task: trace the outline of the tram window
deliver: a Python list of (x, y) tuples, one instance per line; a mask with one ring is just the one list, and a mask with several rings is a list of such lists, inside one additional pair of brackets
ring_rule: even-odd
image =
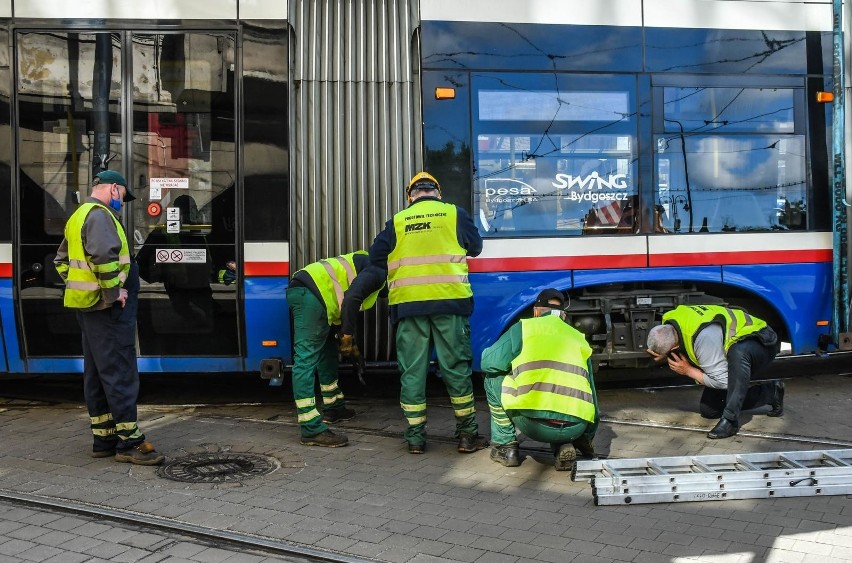
[[(832, 71), (832, 32), (814, 32), (769, 30), (765, 31), (730, 29), (682, 29), (644, 27), (646, 69), (653, 72), (709, 73), (734, 75), (753, 74), (806, 74), (814, 71), (829, 75)], [(820, 69), (807, 68), (812, 61), (822, 62)]]
[(636, 117), (632, 110), (633, 88), (627, 81), (610, 77), (590, 77), (579, 75), (559, 77), (559, 90), (547, 90), (536, 87), (545, 82), (542, 76), (499, 75), (475, 80), (480, 86), (474, 99), (475, 167), (475, 217), (484, 236), (551, 236), (634, 233), (638, 225), (634, 211), (639, 196), (635, 179)]
[(801, 93), (793, 88), (666, 87), (657, 89), (662, 96), (662, 113), (657, 116), (655, 140), (657, 232), (667, 233), (799, 230), (807, 228), (808, 213), (805, 135), (796, 134), (795, 105)]

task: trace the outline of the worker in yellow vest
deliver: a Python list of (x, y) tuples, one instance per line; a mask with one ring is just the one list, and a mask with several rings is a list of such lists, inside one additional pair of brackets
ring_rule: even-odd
[(473, 310), (473, 294), (468, 279), (467, 256), (478, 256), (482, 249), (482, 239), (470, 216), (464, 209), (442, 201), (441, 187), (436, 178), (424, 171), (413, 176), (406, 189), (408, 207), (395, 215), (375, 239), (370, 249), (372, 263), (387, 271), (391, 320), (396, 326), (397, 357), (401, 373), (400, 405), (409, 425), (404, 435), (410, 454), (423, 454), (426, 446), (426, 382), (433, 345), (444, 384), (448, 390), (456, 421), (457, 451), (469, 454), (487, 446), (487, 442), (478, 434), (471, 377), (471, 350), (469, 318)]
[(481, 367), (486, 376), (485, 389), (491, 415), (491, 459), (507, 467), (519, 466), (521, 462), (515, 428), (534, 440), (550, 444), (554, 454), (556, 471), (573, 470), (577, 451), (586, 456), (595, 456), (592, 441), (599, 423), (599, 414), (590, 358), (591, 349), (584, 336), (565, 322), (564, 299), (562, 292), (551, 288), (541, 292), (534, 303), (533, 318), (518, 321), (494, 343), (482, 352)]
[(138, 267), (131, 258), (126, 234), (118, 215), (123, 203), (135, 199), (123, 176), (116, 171), (104, 170), (94, 177), (90, 198), (73, 213), (65, 225), (64, 237), (53, 262), (65, 283), (64, 306), (75, 310), (82, 332), (84, 361), (83, 384), (93, 437), (92, 456), (97, 458), (114, 457), (115, 461), (144, 465), (159, 465), (164, 459), (137, 426), (137, 404), (139, 385), (135, 344), (139, 283)]
[[(345, 406), (345, 398), (338, 384), (338, 350), (345, 356), (355, 356), (360, 354), (354, 341), (354, 333), (358, 312), (372, 307), (385, 284), (385, 271), (371, 264), (366, 250), (359, 251), (325, 259), (309, 264), (294, 274), (286, 291), (286, 296), (292, 317), (294, 338), (292, 380), (302, 445), (311, 446), (340, 447), (348, 444), (347, 435), (331, 431), (326, 425), (352, 419), (356, 413)], [(316, 408), (315, 387), (318, 375), (323, 404), (322, 413)]]
[(732, 437), (738, 432), (740, 411), (769, 406), (767, 416), (776, 417), (783, 415), (784, 383), (779, 380), (751, 384), (752, 376), (771, 363), (779, 351), (780, 343), (776, 334), (766, 322), (740, 309), (714, 305), (680, 305), (662, 316), (663, 324), (654, 327), (648, 332), (647, 351), (657, 362), (667, 361), (670, 368), (677, 373), (688, 377), (705, 386), (700, 402), (700, 412), (703, 418), (720, 418), (708, 435), (711, 440)]

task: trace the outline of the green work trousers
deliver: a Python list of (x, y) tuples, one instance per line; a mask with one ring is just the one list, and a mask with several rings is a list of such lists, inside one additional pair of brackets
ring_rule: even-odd
[(547, 423), (541, 419), (518, 414), (511, 411), (505, 413), (501, 401), (501, 391), (504, 375), (486, 377), (484, 385), (491, 415), (491, 442), (496, 445), (504, 445), (517, 441), (515, 427), (531, 439), (557, 446), (574, 441), (582, 436), (589, 429), (589, 425), (583, 422), (563, 427), (557, 427)]
[(316, 407), (316, 374), (318, 373), (320, 386), (325, 410), (345, 407), (344, 397), (338, 386), (338, 353), (334, 332), (328, 323), (326, 310), (321, 302), (308, 288), (302, 287), (287, 288), (286, 296), (293, 320), (294, 345), (293, 351), (292, 385), (302, 437), (314, 436), (329, 428), (322, 421), (322, 415)]
[(422, 445), (426, 440), (426, 400), (425, 389), (432, 348), (434, 346), (442, 378), (449, 395), (456, 420), (456, 437), (463, 433), (476, 434), (478, 430), (476, 419), (471, 374), (471, 362), (472, 358), (469, 321), (466, 316), (445, 314), (438, 315), (407, 317), (400, 320), (396, 330), (397, 357), (401, 374), (401, 389), (400, 404), (409, 425), (403, 437), (411, 444)]

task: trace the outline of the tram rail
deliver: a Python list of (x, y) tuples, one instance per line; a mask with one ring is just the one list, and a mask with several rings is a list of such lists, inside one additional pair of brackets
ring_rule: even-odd
[(211, 528), (128, 510), (118, 509), (87, 503), (8, 490), (0, 488), (0, 500), (26, 507), (44, 509), (113, 522), (128, 523), (135, 526), (172, 534), (181, 534), (199, 540), (234, 547), (240, 547), (262, 552), (268, 556), (280, 556), (297, 557), (291, 561), (310, 563), (318, 562), (335, 563), (368, 563), (374, 560), (334, 552), (258, 535)]

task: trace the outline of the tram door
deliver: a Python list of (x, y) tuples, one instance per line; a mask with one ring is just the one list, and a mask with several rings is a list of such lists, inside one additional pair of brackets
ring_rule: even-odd
[(15, 36), (18, 171), (18, 281), (23, 341), (27, 357), (57, 357), (81, 355), (80, 332), (73, 314), (62, 307), (63, 285), (52, 264), (67, 218), (88, 196), (92, 175), (103, 167), (123, 173), (138, 198), (122, 208), (122, 220), (142, 275), (138, 319), (139, 356), (240, 356), (236, 247), (235, 38), (230, 32), (145, 33), (141, 32), (47, 32), (19, 30)]

